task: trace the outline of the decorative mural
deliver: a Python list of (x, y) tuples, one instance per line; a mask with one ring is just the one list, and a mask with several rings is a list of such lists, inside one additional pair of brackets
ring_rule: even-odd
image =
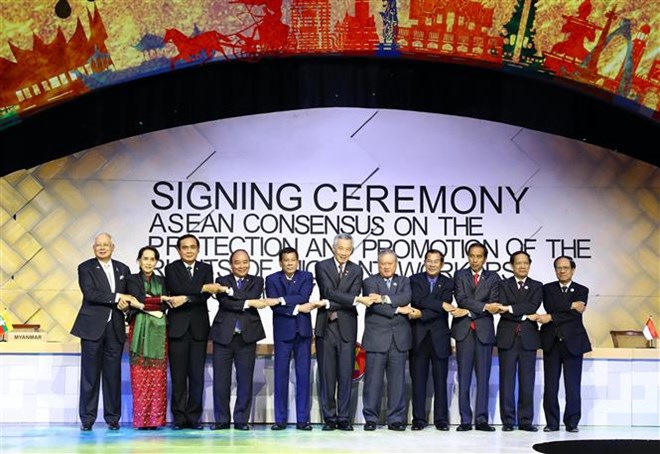
[(256, 61), (265, 56), (343, 54), (422, 59), (485, 65), (545, 77), (556, 77), (658, 120), (660, 116), (660, 3), (650, 0), (247, 0), (24, 0), (17, 2), (3, 2), (0, 19), (0, 128), (5, 128), (40, 109), (104, 86), (200, 64), (226, 60)]

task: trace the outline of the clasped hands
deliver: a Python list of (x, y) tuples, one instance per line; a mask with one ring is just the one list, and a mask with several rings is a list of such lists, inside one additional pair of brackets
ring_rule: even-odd
[[(177, 308), (190, 301), (186, 295), (178, 295), (176, 296), (162, 296), (161, 300), (165, 303), (171, 308)], [(217, 294), (218, 293), (225, 293), (229, 291), (229, 286), (224, 286), (218, 283), (207, 283), (202, 286), (201, 291), (203, 293)]]
[[(526, 316), (529, 320), (537, 322), (542, 324), (546, 324), (552, 321), (552, 314), (530, 314)], [(586, 310), (586, 303), (581, 301), (576, 301), (571, 303), (570, 309), (576, 311), (581, 314)]]
[(125, 313), (130, 307), (135, 308), (140, 310), (144, 310), (144, 304), (137, 300), (133, 295), (127, 294), (119, 294), (119, 299), (117, 303), (117, 308)]
[(369, 307), (373, 304), (380, 304), (384, 303), (384, 298), (382, 295), (374, 293), (370, 293), (369, 295), (360, 296), (356, 298), (357, 302), (362, 303), (365, 307)]
[[(456, 318), (464, 317), (469, 315), (469, 310), (464, 308), (454, 306), (447, 302), (442, 302), (442, 308)], [(494, 302), (485, 304), (484, 310), (492, 314), (503, 313), (508, 311), (507, 306), (504, 306), (497, 302)]]
[[(362, 304), (367, 308), (374, 304), (385, 304), (385, 296), (375, 293), (371, 293), (368, 295), (357, 297), (356, 301)], [(413, 307), (410, 304), (405, 306), (401, 306), (397, 308), (397, 314), (402, 315), (408, 316), (409, 319), (420, 319), (422, 314), (420, 310)]]
[(324, 301), (310, 301), (308, 302), (303, 304), (299, 304), (298, 307), (298, 312), (301, 313), (310, 313), (312, 310), (324, 307), (327, 305)]

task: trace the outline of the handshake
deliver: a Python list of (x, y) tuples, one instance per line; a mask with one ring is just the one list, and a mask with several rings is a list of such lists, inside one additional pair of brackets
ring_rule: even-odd
[[(131, 308), (141, 310), (145, 310), (145, 305), (132, 295), (128, 294), (119, 294), (119, 298), (117, 306), (121, 311), (125, 312)], [(176, 308), (188, 302), (188, 298), (185, 296), (161, 296), (160, 298), (162, 302), (166, 303), (170, 308)], [(149, 297), (152, 295), (147, 295), (145, 296)]]
[(371, 293), (372, 294), (357, 297), (356, 300), (360, 303), (369, 308), (372, 304), (378, 304), (385, 303), (385, 297), (379, 294)]
[(306, 303), (298, 305), (298, 312), (301, 313), (310, 313), (312, 310), (324, 307), (326, 306), (326, 302), (322, 300), (320, 301), (310, 301)]
[[(443, 302), (442, 306), (444, 310), (452, 315), (453, 317), (458, 318), (466, 316), (469, 314), (469, 310), (464, 308), (457, 307), (447, 302)], [(509, 306), (504, 306), (497, 302), (494, 302), (485, 304), (484, 310), (492, 314), (504, 313), (509, 311)]]
[[(270, 307), (282, 304), (280, 299), (276, 298), (264, 298), (262, 299), (255, 299), (247, 300), (248, 306), (258, 309), (262, 309), (268, 307)], [(323, 301), (311, 301), (297, 305), (298, 309), (298, 313), (308, 313), (317, 308), (325, 307), (326, 303)]]

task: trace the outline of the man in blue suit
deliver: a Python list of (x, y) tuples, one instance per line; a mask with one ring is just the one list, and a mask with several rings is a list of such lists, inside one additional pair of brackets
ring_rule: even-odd
[(469, 245), (468, 252), (469, 268), (459, 270), (454, 274), (455, 294), (458, 308), (453, 311), (452, 334), (456, 341), (457, 364), (458, 374), (460, 423), (456, 431), (471, 431), (473, 414), (470, 403), (470, 391), (473, 370), (476, 376), (477, 388), (474, 417), (476, 430), (491, 432), (495, 430), (488, 422), (489, 381), (491, 369), (493, 347), (495, 343), (495, 333), (493, 315), (500, 310), (499, 297), (499, 288), (500, 278), (498, 274), (484, 269), (488, 251), (483, 244), (476, 242)]
[(576, 266), (575, 262), (571, 257), (562, 256), (555, 258), (554, 267), (558, 280), (543, 286), (543, 304), (546, 314), (539, 315), (539, 320), (542, 324), (541, 329), (541, 341), (544, 354), (544, 390), (543, 403), (546, 420), (545, 432), (553, 432), (559, 430), (560, 411), (558, 397), (560, 376), (563, 370), (566, 399), (563, 419), (567, 432), (578, 432), (578, 426), (581, 416), (581, 384), (583, 355), (591, 350), (591, 344), (583, 322), (583, 313), (586, 308), (589, 288), (572, 281)]
[(375, 431), (379, 419), (383, 392), (383, 380), (387, 377), (387, 409), (386, 422), (389, 430), (401, 431), (406, 429), (405, 381), (405, 369), (408, 353), (412, 346), (412, 336), (409, 315), (416, 311), (410, 306), (411, 298), (410, 282), (408, 278), (397, 274), (397, 257), (393, 250), (386, 249), (380, 252), (378, 258), (378, 273), (364, 279), (362, 294), (357, 300), (366, 306), (365, 317), (365, 325), (362, 344), (366, 352), (366, 361), (363, 394), (363, 415), (365, 419), (364, 431)]
[(286, 247), (280, 251), (279, 258), (281, 270), (266, 277), (266, 294), (268, 298), (277, 298), (281, 303), (271, 307), (273, 315), (274, 347), (275, 423), (270, 429), (275, 430), (282, 430), (286, 428), (288, 416), (288, 390), (290, 361), (293, 355), (295, 363), (296, 385), (296, 429), (308, 431), (313, 429), (310, 423), (310, 377), (312, 328), (310, 312), (321, 305), (309, 301), (313, 288), (313, 276), (309, 271), (298, 270), (299, 260), (297, 249)]
[(412, 408), (413, 418), (412, 430), (423, 430), (427, 424), (426, 411), (426, 392), (430, 366), (431, 367), (434, 396), (433, 422), (437, 430), (449, 431), (449, 414), (447, 388), (448, 366), (451, 349), (450, 339), (451, 335), (447, 316), (456, 309), (452, 306), (454, 285), (453, 280), (440, 274), (444, 261), (444, 256), (439, 250), (431, 249), (425, 254), (425, 271), (411, 276), (410, 281), (412, 293), (412, 307), (421, 311), (420, 318), (412, 321), (413, 348), (410, 353), (409, 365), (412, 384)]
[[(533, 425), (534, 409), (533, 393), (534, 389), (537, 351), (541, 346), (536, 313), (542, 301), (542, 283), (533, 279), (528, 276), (532, 258), (524, 251), (516, 251), (509, 257), (513, 272), (513, 276), (501, 282), (499, 295), (502, 306), (496, 337), (499, 358), (500, 412), (503, 431), (512, 431), (517, 420), (519, 430), (535, 432), (539, 429)], [(518, 385), (518, 400), (516, 406), (516, 377)]]
[(110, 234), (102, 233), (95, 238), (93, 249), (95, 257), (78, 265), (78, 282), (83, 295), (82, 305), (70, 333), (81, 338), (81, 372), (79, 410), (82, 431), (90, 431), (97, 417), (99, 392), (101, 379), (103, 383), (104, 418), (110, 430), (118, 430), (121, 413), (121, 358), (126, 337), (123, 309), (128, 309), (131, 300), (136, 301), (132, 296), (126, 293), (126, 285), (130, 272), (129, 266), (111, 258), (115, 247)]

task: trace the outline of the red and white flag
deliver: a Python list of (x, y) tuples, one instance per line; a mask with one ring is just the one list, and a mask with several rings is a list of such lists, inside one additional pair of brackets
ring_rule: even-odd
[(656, 339), (658, 337), (657, 333), (652, 317), (649, 316), (649, 317), (643, 329), (643, 333), (645, 338), (648, 340)]

